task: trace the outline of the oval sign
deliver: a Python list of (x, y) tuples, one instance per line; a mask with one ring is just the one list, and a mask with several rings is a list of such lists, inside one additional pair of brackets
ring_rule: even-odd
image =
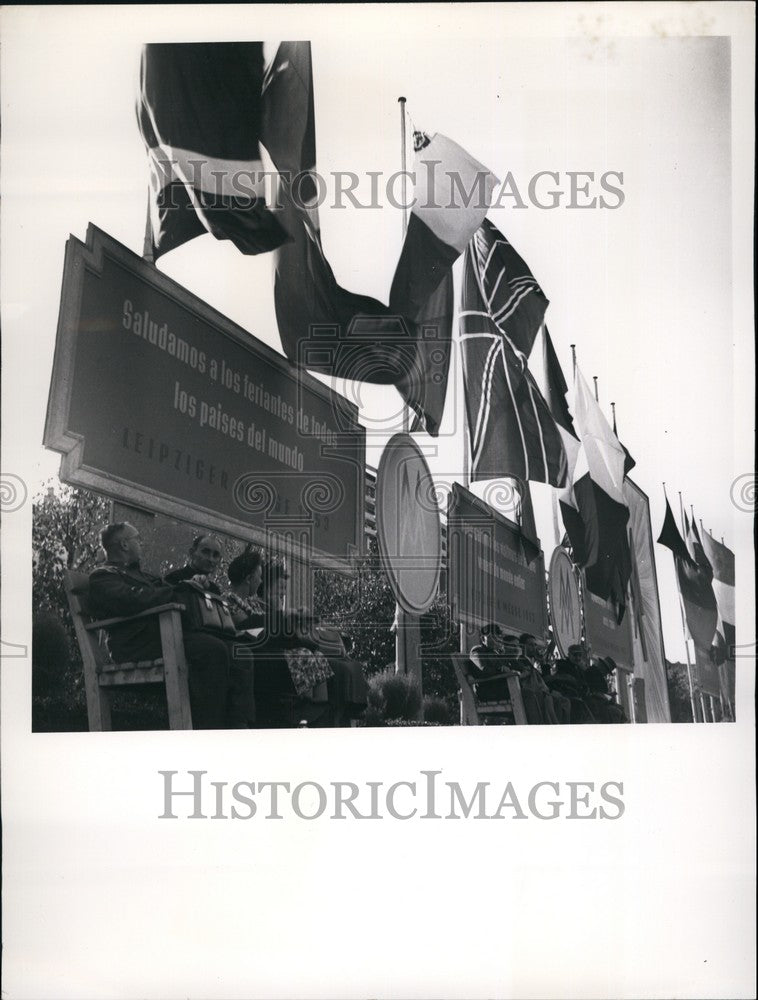
[(582, 619), (579, 589), (574, 566), (565, 549), (557, 547), (550, 560), (549, 576), (550, 618), (557, 647), (562, 657), (567, 658), (569, 645), (581, 643)]
[(419, 615), (430, 607), (438, 591), (441, 562), (441, 535), (440, 518), (432, 478), (424, 456), (411, 436), (405, 432), (392, 437), (385, 448), (378, 467), (376, 485), (376, 504), (377, 536), (382, 563), (398, 603), (406, 613)]

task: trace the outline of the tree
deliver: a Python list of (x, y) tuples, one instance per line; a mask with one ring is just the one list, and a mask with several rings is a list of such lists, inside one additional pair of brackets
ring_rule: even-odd
[(666, 660), (666, 669), (671, 717), (671, 722), (693, 722), (692, 710), (689, 685), (686, 665), (681, 663), (673, 663)]
[(63, 584), (63, 573), (65, 569), (88, 572), (95, 567), (100, 549), (99, 532), (108, 523), (109, 501), (89, 491), (69, 487), (51, 480), (33, 500), (32, 546), (33, 568), (32, 723), (33, 731), (53, 731), (86, 729), (87, 725), (81, 661)]

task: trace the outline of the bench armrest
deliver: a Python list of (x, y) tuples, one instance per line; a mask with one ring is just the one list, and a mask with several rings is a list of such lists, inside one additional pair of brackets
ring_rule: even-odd
[(106, 629), (121, 624), (135, 621), (170, 611), (185, 611), (185, 606), (181, 604), (170, 603), (157, 606), (131, 616), (118, 617), (92, 622), (84, 625), (87, 631), (94, 631), (102, 629)]
[(478, 684), (484, 684), (488, 682), (514, 677), (519, 678), (520, 676), (518, 672), (508, 670), (498, 674), (479, 678), (471, 672), (467, 675), (471, 683)]

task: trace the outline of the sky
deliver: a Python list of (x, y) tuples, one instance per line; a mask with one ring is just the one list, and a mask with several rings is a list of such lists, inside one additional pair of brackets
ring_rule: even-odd
[[(663, 520), (663, 480), (676, 509), (679, 489), (705, 526), (739, 553), (751, 553), (751, 518), (732, 503), (729, 489), (752, 469), (745, 414), (752, 413), (750, 312), (743, 257), (735, 256), (735, 220), (745, 219), (732, 195), (746, 165), (732, 155), (733, 51), (718, 24), (713, 8), (694, 4), (665, 17), (657, 4), (648, 22), (627, 22), (628, 9), (593, 5), (488, 7), (362, 8), (336, 23), (330, 10), (215, 7), (211, 25), (200, 7), (182, 7), (182, 18), (159, 8), (6, 8), (3, 13), (2, 108), (2, 313), (4, 336), (5, 471), (18, 469), (31, 494), (59, 469), (59, 457), (41, 447), (55, 336), (65, 242), (70, 232), (83, 240), (90, 220), (137, 253), (143, 246), (148, 167), (133, 115), (140, 47), (145, 41), (264, 40), (269, 57), (280, 37), (309, 37), (313, 44), (317, 158), (321, 175), (351, 170), (362, 178), (372, 169), (387, 178), (400, 167), (398, 96), (406, 96), (410, 127), (447, 134), (504, 180), (509, 173), (526, 206), (506, 197), (489, 215), (523, 256), (550, 300), (546, 319), (567, 379), (571, 372), (571, 343), (587, 381), (597, 375), (601, 405), (608, 416), (615, 401), (620, 436), (638, 462), (632, 477), (649, 496), (655, 536)], [(273, 307), (270, 255), (251, 259), (206, 235), (163, 257), (158, 267), (265, 342), (280, 348)], [(321, 213), (326, 253), (342, 285), (386, 301), (402, 238), (401, 212), (381, 196), (381, 209), (323, 207)], [(436, 478), (447, 484), (462, 471), (460, 375), (454, 370), (440, 439), (417, 436)], [(670, 659), (685, 659), (671, 556), (662, 548), (656, 552), (666, 652)], [(598, 178), (607, 171), (623, 173), (623, 203), (613, 209), (571, 209), (569, 171), (592, 172), (591, 195), (602, 194)], [(387, 412), (398, 412), (398, 397), (385, 387), (341, 386), (359, 404), (367, 427), (385, 429)], [(548, 489), (533, 488), (546, 558), (554, 546)], [(541, 208), (528, 198), (529, 181), (542, 170), (559, 173), (538, 181), (537, 198), (550, 205), (550, 190), (561, 192), (557, 208)], [(382, 435), (366, 457), (377, 465)]]

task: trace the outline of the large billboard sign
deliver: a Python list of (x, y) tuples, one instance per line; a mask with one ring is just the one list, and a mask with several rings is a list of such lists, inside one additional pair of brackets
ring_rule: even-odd
[(543, 554), (524, 538), (518, 525), (503, 516), (458, 484), (454, 484), (449, 500), (448, 519), (448, 547), (450, 596), (456, 616), (461, 620), (478, 625), (494, 622), (514, 632), (529, 632), (542, 637), (547, 631), (546, 591)]
[(93, 225), (89, 226), (86, 245), (72, 236), (67, 244), (60, 315), (44, 442), (46, 446), (62, 453), (61, 479), (182, 520), (265, 544), (282, 537), (318, 564), (344, 569), (363, 546), (365, 432), (357, 421), (357, 408), (310, 376), (294, 370), (288, 361)]
[(610, 656), (620, 666), (632, 671), (634, 661), (629, 606), (625, 612), (621, 625), (617, 623), (615, 610), (611, 602), (593, 594), (587, 589), (586, 582), (583, 589), (584, 595), (585, 632), (592, 656)]

